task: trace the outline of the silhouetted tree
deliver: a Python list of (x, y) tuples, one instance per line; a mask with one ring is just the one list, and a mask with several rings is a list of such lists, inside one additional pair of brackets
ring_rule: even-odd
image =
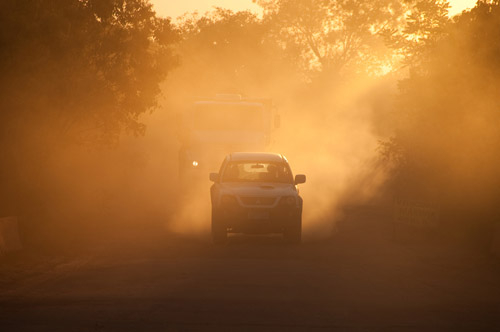
[(407, 13), (404, 17), (404, 24), (392, 28), (385, 28), (382, 32), (386, 39), (387, 44), (398, 52), (404, 59), (403, 64), (408, 65), (417, 65), (420, 60), (425, 56), (425, 52), (434, 46), (446, 32), (447, 26), (450, 21), (448, 16), (449, 4), (447, 0), (414, 0), (406, 2)]
[(403, 1), (395, 0), (362, 1), (356, 0), (341, 1), (333, 0), (303, 0), (299, 1), (283, 0), (261, 0), (256, 2), (265, 9), (265, 19), (271, 22), (275, 36), (281, 44), (304, 70), (315, 72), (326, 72), (330, 75), (337, 75), (348, 68), (350, 72), (371, 71), (377, 71), (377, 67), (381, 67), (392, 63), (391, 54), (380, 35), (383, 31), (397, 28), (405, 12), (406, 7)]
[(0, 197), (3, 207), (21, 201), (16, 192), (35, 192), (44, 180), (43, 172), (45, 160), (60, 146), (74, 147), (74, 143), (99, 143), (110, 144), (116, 142), (123, 128), (139, 135), (145, 128), (139, 121), (139, 115), (155, 107), (160, 83), (175, 63), (171, 48), (177, 33), (169, 21), (157, 18), (148, 1), (144, 0), (20, 0), (0, 2), (0, 127), (0, 150), (4, 161), (0, 169), (0, 182), (2, 186)]
[(182, 95), (190, 97), (198, 95), (212, 95), (223, 92), (236, 93), (242, 93), (250, 95), (269, 96), (269, 90), (283, 85), (283, 73), (286, 72), (287, 77), (293, 76), (296, 71), (291, 66), (287, 66), (287, 61), (275, 41), (268, 36), (269, 26), (254, 14), (248, 11), (235, 12), (220, 8), (201, 16), (195, 15), (187, 15), (180, 19), (178, 27), (182, 39), (177, 49), (181, 59), (180, 67), (172, 74), (168, 81), (167, 93), (172, 92), (177, 96)]
[(410, 77), (400, 83), (400, 94), (396, 103), (397, 125), (395, 137), (386, 144), (386, 153), (397, 161), (399, 174), (397, 178), (400, 190), (411, 194), (416, 193), (428, 198), (432, 197), (440, 201), (450, 213), (455, 211), (456, 220), (464, 219), (471, 224), (486, 224), (482, 229), (486, 229), (488, 223), (498, 219), (500, 213), (498, 198), (500, 194), (499, 152), (500, 148), (500, 91), (500, 74), (500, 2), (496, 1), (479, 1), (475, 8), (455, 18), (452, 23), (444, 22), (444, 26), (432, 25), (432, 29), (439, 38), (433, 38), (432, 32), (426, 36), (434, 42), (425, 44), (425, 52), (410, 53), (415, 59)]
[(127, 128), (136, 134), (145, 130), (138, 120), (138, 115), (155, 106), (160, 83), (174, 63), (168, 47), (175, 37), (173, 29), (169, 21), (156, 18), (150, 4), (143, 0), (89, 0), (85, 1), (71, 0), (23, 0), (13, 2), (3, 1), (0, 5), (1, 45), (0, 64), (3, 75), (0, 79), (2, 89), (0, 101), (3, 112), (2, 131), (28, 124), (33, 121), (35, 126), (41, 126), (45, 122), (50, 121), (50, 131), (54, 134), (68, 134), (72, 138), (90, 138), (85, 133), (91, 132), (100, 138), (115, 140), (121, 128)]

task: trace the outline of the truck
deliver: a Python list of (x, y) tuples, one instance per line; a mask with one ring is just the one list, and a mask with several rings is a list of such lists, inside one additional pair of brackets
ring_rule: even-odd
[(280, 125), (280, 117), (271, 99), (259, 98), (245, 98), (240, 95), (228, 94), (219, 94), (212, 98), (194, 98), (182, 112), (179, 134), (180, 145), (179, 154), (179, 176), (182, 183), (205, 181), (209, 172), (217, 170), (220, 163), (226, 155), (232, 152), (267, 151), (273, 141), (273, 133)]

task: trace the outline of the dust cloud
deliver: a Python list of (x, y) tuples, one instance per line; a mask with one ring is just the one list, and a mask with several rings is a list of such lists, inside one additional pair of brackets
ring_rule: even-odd
[(310, 239), (330, 237), (337, 221), (343, 218), (343, 210), (348, 206), (364, 204), (377, 197), (387, 175), (385, 167), (378, 167), (380, 159), (378, 145), (381, 137), (377, 135), (373, 116), (374, 110), (370, 100), (373, 87), (378, 82), (372, 78), (371, 82), (358, 82), (331, 93), (326, 100), (319, 104), (308, 100), (302, 104), (304, 108), (297, 110), (289, 103), (290, 110), (283, 121), (284, 125), (280, 133), (275, 149), (286, 155), (295, 173), (305, 173), (308, 177), (308, 182), (298, 188), (304, 200), (303, 226), (306, 240)]
[[(380, 165), (379, 140), (384, 139), (381, 123), (376, 122), (377, 105), (383, 104), (382, 111), (386, 111), (390, 106), (387, 100), (394, 93), (395, 85), (393, 81), (374, 77), (361, 77), (348, 84), (333, 86), (324, 88), (328, 93), (306, 91), (301, 83), (293, 86), (286, 82), (274, 85), (271, 90), (263, 91), (257, 86), (247, 87), (255, 96), (262, 97), (280, 96), (275, 101), (281, 120), (281, 127), (274, 132), (272, 141), (266, 150), (272, 152), (285, 154), (295, 174), (307, 174), (307, 183), (298, 186), (304, 201), (303, 222), (304, 241), (313, 241), (331, 237), (335, 230), (335, 223), (342, 218), (346, 206), (365, 204), (375, 199), (380, 199), (380, 190), (388, 176), (386, 168)], [(186, 235), (209, 239), (210, 223), (210, 203), (208, 173), (218, 171), (219, 164), (213, 169), (207, 170), (199, 182), (186, 189), (180, 182), (176, 182), (179, 186), (176, 191), (178, 206), (174, 207), (174, 212), (166, 223), (167, 230)], [(147, 126), (158, 133), (158, 122), (150, 121)], [(227, 86), (231, 82), (223, 81), (214, 81), (213, 86)], [(172, 159), (176, 159), (178, 151), (174, 149), (167, 152)], [(207, 89), (207, 93), (201, 95), (209, 96), (214, 91)], [(177, 169), (170, 169), (167, 173), (176, 174)], [(174, 82), (177, 74), (174, 72), (171, 77)], [(178, 106), (181, 113), (184, 107)], [(186, 105), (190, 101), (185, 99)]]
[[(78, 205), (89, 200), (102, 205), (97, 220), (107, 220), (110, 230), (117, 224), (135, 229), (143, 227), (161, 227), (165, 231), (209, 241), (211, 214), (208, 173), (218, 171), (219, 163), (214, 169), (206, 170), (195, 182), (183, 183), (179, 176), (179, 151), (184, 129), (180, 120), (194, 97), (213, 97), (219, 93), (237, 93), (247, 97), (272, 99), (281, 118), (281, 127), (274, 131), (267, 151), (285, 154), (295, 174), (307, 174), (307, 183), (298, 186), (304, 201), (303, 222), (304, 241), (312, 241), (328, 238), (334, 233), (336, 221), (342, 219), (345, 206), (364, 204), (380, 196), (380, 189), (386, 178), (386, 170), (380, 166), (379, 140), (386, 138), (388, 132), (381, 129), (385, 122), (378, 120), (390, 107), (390, 99), (395, 92), (395, 78), (359, 74), (353, 75), (348, 79), (321, 77), (311, 84), (292, 63), (278, 63), (267, 49), (245, 47), (246, 54), (235, 56), (232, 49), (217, 51), (203, 46), (204, 40), (194, 43), (199, 36), (188, 35), (178, 48), (182, 60), (162, 84), (162, 94), (158, 107), (153, 113), (142, 116), (140, 120), (147, 128), (144, 137), (124, 136), (116, 149), (93, 152), (89, 168), (96, 174), (88, 174), (92, 180), (88, 181), (85, 175), (75, 178), (83, 181), (83, 185), (73, 184), (72, 188), (83, 188)], [(221, 31), (210, 38), (224, 38), (225, 31)], [(257, 73), (245, 66), (253, 66)], [(75, 211), (73, 207), (68, 206), (68, 210)], [(77, 159), (69, 158), (82, 165)], [(241, 40), (236, 46), (241, 48)], [(223, 23), (225, 18), (218, 17)]]
[[(330, 237), (335, 230), (335, 222), (343, 218), (343, 209), (349, 205), (364, 204), (374, 199), (380, 199), (381, 188), (387, 176), (387, 170), (380, 163), (379, 141), (384, 140), (390, 135), (387, 121), (396, 89), (397, 76), (379, 76), (367, 69), (369, 65), (363, 64), (342, 74), (334, 70), (319, 73), (304, 68), (304, 63), (286, 53), (273, 41), (275, 30), (250, 12), (233, 12), (217, 9), (203, 17), (187, 15), (177, 20), (181, 30), (186, 31), (178, 49), (182, 62), (169, 75), (161, 89), (165, 98), (162, 108), (165, 115), (174, 112), (179, 119), (193, 98), (201, 97), (212, 98), (217, 94), (238, 94), (250, 98), (269, 98), (274, 102), (281, 117), (281, 127), (273, 132), (271, 142), (264, 150), (284, 154), (290, 162), (294, 174), (307, 174), (307, 183), (298, 186), (304, 201), (303, 226), (305, 239), (314, 240), (320, 238)], [(186, 190), (179, 182), (177, 206), (173, 215), (166, 223), (168, 229), (179, 233), (206, 236), (210, 228), (210, 205), (208, 173), (219, 170), (215, 168), (207, 171), (199, 184)], [(167, 152), (173, 160), (177, 159), (178, 149)], [(148, 121), (148, 128), (157, 128), (159, 123)], [(175, 131), (182, 137), (182, 127), (176, 126)], [(172, 131), (165, 128), (165, 133)]]
[[(138, 236), (142, 230), (162, 230), (209, 240), (210, 220), (209, 172), (216, 169), (207, 170), (198, 183), (186, 185), (179, 180), (179, 151), (184, 133), (179, 120), (193, 98), (229, 94), (271, 99), (281, 117), (281, 127), (275, 130), (265, 150), (286, 155), (295, 174), (307, 174), (307, 183), (298, 186), (304, 201), (303, 224), (306, 241), (330, 237), (347, 207), (362, 204), (385, 204), (387, 187), (399, 196), (438, 199), (449, 209), (467, 202), (469, 217), (476, 211), (487, 211), (494, 220), (498, 194), (498, 72), (497, 49), (482, 40), (496, 40), (494, 21), (482, 20), (488, 15), (498, 15), (498, 2), (481, 1), (473, 10), (450, 21), (444, 1), (425, 8), (394, 0), (386, 12), (361, 1), (356, 15), (339, 5), (346, 23), (332, 28), (331, 34), (322, 34), (325, 28), (338, 23), (318, 1), (318, 10), (302, 11), (303, 2), (257, 2), (265, 7), (262, 18), (250, 12), (234, 12), (220, 8), (201, 16), (189, 13), (175, 21), (157, 19), (147, 2), (136, 1), (146, 16), (136, 17), (117, 9), (115, 14), (132, 21), (122, 25), (105, 17), (107, 9), (76, 1), (73, 6), (58, 8), (60, 17), (68, 17), (66, 11), (81, 10), (90, 15), (79, 17), (82, 29), (97, 21), (116, 26), (114, 31), (98, 24), (93, 37), (81, 33), (67, 38), (56, 33), (49, 38), (61, 38), (60, 43), (38, 43), (39, 30), (36, 25), (24, 28), (30, 37), (11, 47), (12, 59), (3, 81), (3, 104), (1, 146), (7, 160), (0, 175), (3, 184), (0, 207), (3, 215), (20, 215), (27, 239), (65, 242), (69, 247), (81, 239), (111, 240), (123, 236)], [(410, 34), (405, 27), (413, 14), (431, 18), (444, 29), (427, 31), (425, 23)], [(11, 3), (9, 11), (19, 16), (34, 15), (29, 20), (51, 20), (51, 9), (31, 14)], [(356, 51), (348, 54), (340, 41), (329, 40), (343, 33), (352, 35)], [(34, 48), (43, 48), (47, 54), (42, 67), (32, 56)], [(308, 36), (289, 28), (291, 24), (309, 24), (312, 34)], [(113, 37), (128, 45), (109, 44), (110, 50), (100, 47)], [(84, 57), (74, 57), (81, 44), (91, 49)], [(129, 33), (139, 40), (119, 39)], [(19, 20), (3, 20), (16, 28)], [(295, 20), (298, 14), (312, 17)], [(481, 38), (475, 38), (475, 31), (482, 31)], [(374, 32), (375, 24), (380, 24), (380, 31)], [(391, 26), (390, 34), (381, 28)], [(115, 62), (101, 60), (116, 58)]]

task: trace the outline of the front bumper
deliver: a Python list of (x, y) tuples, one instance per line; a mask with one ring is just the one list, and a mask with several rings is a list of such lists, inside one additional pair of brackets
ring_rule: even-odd
[(270, 233), (283, 233), (286, 228), (293, 226), (300, 222), (302, 209), (299, 207), (279, 206), (270, 208), (260, 207), (246, 207), (237, 206), (221, 208), (219, 212), (220, 220), (227, 228), (228, 232), (233, 233), (261, 234)]

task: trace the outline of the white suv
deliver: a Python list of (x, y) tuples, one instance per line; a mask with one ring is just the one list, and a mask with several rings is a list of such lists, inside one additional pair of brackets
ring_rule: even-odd
[(224, 160), (219, 173), (210, 173), (210, 180), (214, 182), (211, 188), (212, 218), (212, 236), (215, 243), (225, 243), (228, 232), (253, 234), (276, 233), (283, 233), (286, 240), (292, 243), (301, 243), (301, 219), (303, 202), (296, 185), (306, 182), (306, 175), (298, 175), (294, 178), (287, 160), (283, 155), (270, 153), (230, 153)]

